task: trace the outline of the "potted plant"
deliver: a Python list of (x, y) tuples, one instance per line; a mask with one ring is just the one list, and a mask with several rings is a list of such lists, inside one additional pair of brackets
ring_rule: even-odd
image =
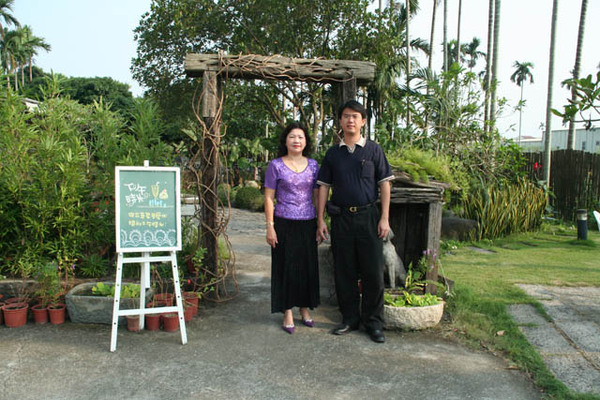
[(406, 281), (403, 289), (386, 289), (384, 296), (384, 327), (388, 329), (419, 330), (433, 327), (439, 323), (442, 317), (445, 303), (442, 298), (430, 293), (424, 293), (425, 284), (429, 282), (422, 279), (432, 262), (440, 262), (429, 252), (425, 252), (423, 256), (419, 261), (417, 268), (413, 269), (412, 264), (409, 264)]
[(27, 321), (27, 317), (29, 306), (30, 293), (29, 286), (29, 280), (33, 274), (35, 263), (32, 258), (23, 256), (9, 266), (10, 272), (15, 276), (19, 276), (21, 280), (16, 289), (16, 296), (7, 300), (2, 308), (3, 316), (5, 325), (9, 327), (19, 327), (25, 325)]

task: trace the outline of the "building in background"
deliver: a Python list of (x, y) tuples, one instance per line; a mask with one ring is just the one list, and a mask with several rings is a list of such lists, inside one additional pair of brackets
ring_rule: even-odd
[[(600, 128), (594, 127), (588, 130), (582, 129), (576, 129), (576, 140), (574, 150), (577, 150), (592, 153), (600, 153)], [(544, 139), (539, 137), (522, 136), (521, 141), (521, 146), (525, 152), (542, 152), (544, 149)], [(552, 150), (562, 150), (567, 149), (568, 129), (552, 130)]]

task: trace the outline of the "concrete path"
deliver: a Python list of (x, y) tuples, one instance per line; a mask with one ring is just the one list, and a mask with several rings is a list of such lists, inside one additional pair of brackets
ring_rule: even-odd
[(298, 325), (296, 333), (291, 336), (280, 329), (281, 315), (270, 315), (270, 251), (265, 242), (264, 217), (260, 214), (233, 210), (228, 232), (236, 252), (240, 292), (235, 299), (226, 303), (206, 305), (187, 326), (188, 343), (181, 346), (179, 333), (149, 332), (132, 333), (120, 328), (116, 353), (109, 352), (110, 326), (104, 325), (66, 324), (37, 326), (30, 322), (25, 327), (14, 329), (0, 327), (0, 399), (344, 399), (366, 398), (383, 399), (539, 399), (541, 395), (524, 373), (508, 368), (505, 361), (484, 352), (475, 351), (444, 337), (438, 329), (425, 332), (387, 332), (386, 344), (374, 344), (363, 331), (339, 337), (328, 333), (339, 320), (339, 313), (333, 306), (323, 305), (312, 313), (317, 325), (311, 329)]
[(577, 288), (563, 287), (549, 287), (537, 285), (519, 285), (526, 293), (539, 301), (552, 321), (545, 320), (532, 305), (512, 305), (509, 311), (530, 343), (536, 348), (553, 374), (568, 387), (575, 392), (596, 394), (600, 396), (600, 288), (590, 287)]

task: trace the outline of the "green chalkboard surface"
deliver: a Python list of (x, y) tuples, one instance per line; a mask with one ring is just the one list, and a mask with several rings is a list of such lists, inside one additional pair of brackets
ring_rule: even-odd
[(181, 234), (180, 185), (180, 169), (175, 167), (115, 167), (116, 220), (116, 228), (117, 252), (132, 252), (175, 251), (181, 249)]

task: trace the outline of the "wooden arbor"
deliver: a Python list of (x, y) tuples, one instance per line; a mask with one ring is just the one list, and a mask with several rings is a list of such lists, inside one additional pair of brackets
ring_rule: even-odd
[(185, 59), (184, 66), (187, 77), (200, 77), (204, 80), (201, 95), (201, 111), (197, 116), (206, 127), (202, 141), (204, 162), (202, 166), (201, 199), (202, 228), (201, 245), (208, 250), (205, 256), (206, 264), (217, 267), (218, 239), (220, 232), (218, 216), (218, 199), (217, 194), (221, 114), (221, 95), (219, 80), (223, 78), (308, 81), (333, 84), (339, 87), (340, 104), (356, 97), (357, 87), (372, 82), (375, 76), (375, 64), (370, 62), (342, 60), (306, 59), (291, 58), (280, 56), (240, 55), (225, 55), (220, 54), (188, 54)]

